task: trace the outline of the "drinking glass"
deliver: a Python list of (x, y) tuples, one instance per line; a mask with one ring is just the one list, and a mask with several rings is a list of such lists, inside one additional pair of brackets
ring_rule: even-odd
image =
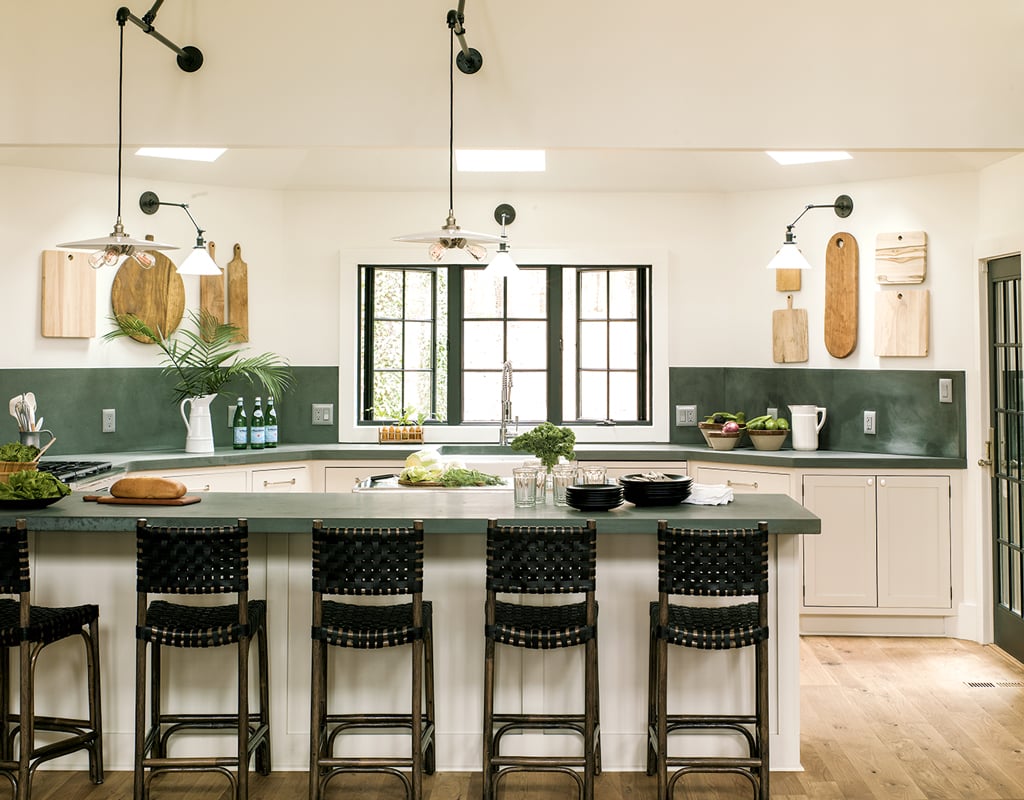
[(522, 467), (513, 469), (514, 506), (519, 507), (533, 507), (536, 503), (537, 475), (538, 471), (533, 468)]
[(569, 464), (557, 465), (553, 467), (552, 476), (552, 493), (554, 505), (563, 507), (567, 506), (566, 488), (574, 484), (576, 476), (576, 466)]
[(606, 466), (589, 465), (582, 468), (583, 478), (583, 484), (604, 484), (606, 481)]

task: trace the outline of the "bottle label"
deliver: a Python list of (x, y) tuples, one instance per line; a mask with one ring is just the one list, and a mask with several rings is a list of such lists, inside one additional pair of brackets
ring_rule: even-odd
[(267, 446), (275, 446), (278, 442), (278, 425), (267, 425), (265, 428), (265, 442)]
[(251, 440), (251, 444), (254, 446), (262, 446), (266, 442), (265, 428), (261, 427), (252, 427), (250, 432)]
[(247, 429), (244, 427), (235, 427), (233, 430), (233, 444), (245, 446), (247, 443)]

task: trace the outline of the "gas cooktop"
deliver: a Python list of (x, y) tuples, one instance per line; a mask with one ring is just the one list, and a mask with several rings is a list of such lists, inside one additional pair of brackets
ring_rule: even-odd
[(103, 461), (65, 461), (41, 460), (38, 465), (38, 470), (49, 472), (62, 481), (69, 484), (99, 475), (112, 470), (112, 463)]

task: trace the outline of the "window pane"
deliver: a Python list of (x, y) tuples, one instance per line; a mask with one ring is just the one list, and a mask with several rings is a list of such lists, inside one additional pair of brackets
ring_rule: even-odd
[(402, 271), (376, 269), (374, 281), (374, 316), (394, 319), (398, 319), (402, 317), (403, 280)]
[(395, 418), (402, 404), (402, 384), (401, 373), (395, 372), (374, 372), (373, 412), (375, 418)]
[(413, 420), (421, 412), (425, 414), (430, 413), (431, 395), (431, 376), (429, 372), (405, 372), (405, 399), (404, 408), (411, 408)]
[(503, 362), (503, 326), (501, 322), (464, 322), (463, 360), (466, 369), (500, 369)]
[(425, 320), (430, 320), (432, 313), (432, 293), (433, 283), (431, 273), (423, 271), (408, 271), (406, 278), (406, 300), (405, 315), (406, 319)]
[(607, 395), (607, 372), (585, 372), (580, 375), (581, 390), (580, 395), (580, 418), (590, 420), (602, 420), (608, 418)]
[(465, 373), (463, 379), (464, 392), (463, 405), (463, 417), (468, 422), (500, 421), (501, 407), (501, 374), (499, 370), (493, 372), (481, 372)]
[(374, 325), (374, 343), (373, 364), (375, 369), (397, 369), (401, 367), (402, 326), (400, 322), (378, 321)]
[(547, 365), (547, 322), (509, 322), (507, 348), (508, 358), (516, 369), (545, 369)]
[(579, 317), (585, 319), (603, 319), (607, 317), (607, 275), (605, 271), (581, 271), (580, 278)]
[(637, 405), (636, 388), (637, 374), (633, 372), (615, 372), (610, 374), (609, 389), (610, 397), (609, 401), (610, 409), (608, 417), (613, 420), (637, 420)]
[(601, 369), (607, 367), (607, 325), (603, 322), (581, 322), (581, 331), (579, 347), (580, 355), (580, 366), (585, 369)]
[(507, 283), (508, 314), (509, 318), (521, 318), (544, 319), (547, 315), (547, 284), (546, 269), (521, 269), (514, 277), (509, 279)]
[(468, 318), (498, 318), (502, 316), (503, 304), (503, 284), (501, 280), (486, 276), (482, 269), (464, 269), (463, 276), (464, 316)]
[(519, 416), (520, 422), (538, 423), (547, 419), (547, 399), (546, 372), (514, 372), (512, 394), (512, 418)]
[(406, 336), (404, 365), (405, 369), (423, 370), (431, 368), (434, 361), (431, 336), (431, 324), (427, 322), (410, 322), (405, 324), (405, 332)]
[(609, 297), (610, 309), (609, 314), (612, 318), (625, 319), (635, 319), (637, 315), (636, 284), (636, 272), (632, 270), (615, 270), (609, 274)]
[(638, 352), (637, 345), (637, 326), (635, 322), (612, 322), (609, 326), (610, 331), (609, 352), (609, 367), (613, 369), (635, 369), (637, 365)]

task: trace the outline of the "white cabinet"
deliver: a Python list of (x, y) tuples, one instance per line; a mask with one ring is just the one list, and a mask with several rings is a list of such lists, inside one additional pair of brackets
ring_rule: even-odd
[(218, 468), (205, 471), (179, 470), (165, 472), (160, 476), (186, 484), (187, 494), (196, 494), (208, 492), (249, 492), (249, 470), (244, 468), (236, 469)]
[(941, 476), (805, 475), (803, 481), (803, 504), (822, 519), (821, 535), (804, 537), (804, 607), (873, 608), (894, 610), (951, 609), (951, 576), (950, 478)]
[(731, 487), (735, 493), (767, 493), (793, 495), (791, 488), (792, 479), (789, 473), (783, 472), (763, 470), (745, 467), (742, 469), (691, 463), (690, 468), (696, 484), (723, 485)]
[(399, 474), (404, 466), (404, 461), (378, 462), (342, 462), (346, 466), (339, 466), (329, 465), (324, 468), (324, 491), (328, 493), (343, 492), (351, 492), (356, 483), (376, 475), (382, 475)]
[(268, 492), (311, 492), (310, 469), (305, 465), (296, 466), (267, 468), (254, 468), (251, 472), (251, 491), (263, 493)]

